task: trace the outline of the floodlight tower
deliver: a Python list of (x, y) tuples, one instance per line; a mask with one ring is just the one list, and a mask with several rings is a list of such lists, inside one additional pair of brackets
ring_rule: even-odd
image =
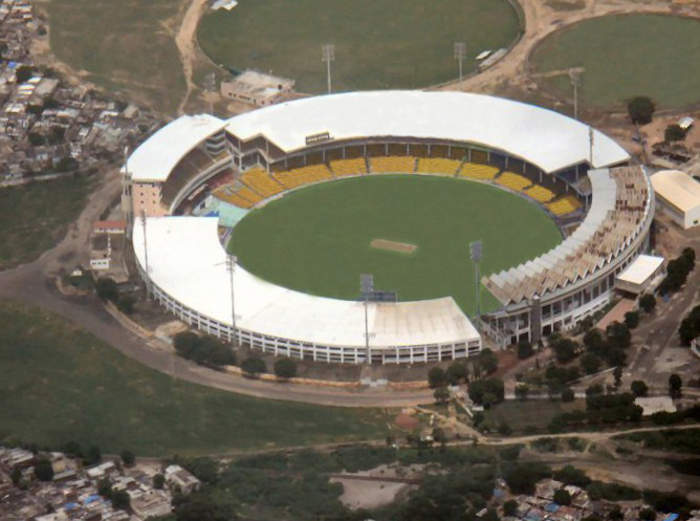
[(482, 258), (483, 249), (483, 245), (481, 240), (469, 242), (470, 257), (474, 266), (475, 280), (475, 293), (476, 315), (477, 319), (480, 315), (480, 268), (479, 264)]
[(230, 338), (230, 342), (235, 345), (237, 342), (234, 340), (236, 336), (236, 324), (235, 303), (234, 280), (234, 274), (237, 258), (235, 255), (229, 254), (226, 258), (226, 267), (229, 274), (230, 291), (231, 309), (231, 316), (232, 326)]
[(459, 80), (461, 81), (463, 77), (463, 62), (466, 56), (466, 42), (454, 42), (454, 58), (458, 61), (459, 67)]
[(322, 44), (322, 62), (325, 62), (327, 66), (327, 89), (329, 95), (331, 92), (331, 62), (335, 60), (335, 44)]
[(368, 325), (368, 304), (370, 296), (374, 291), (374, 280), (372, 274), (361, 274), (361, 290), (364, 303), (365, 340), (366, 354), (366, 361), (371, 364), (371, 352), (369, 344), (369, 339), (370, 337)]
[(568, 73), (573, 90), (574, 108), (574, 119), (578, 119), (578, 91), (580, 87), (581, 83), (581, 76), (584, 71), (584, 69), (580, 67), (575, 68), (569, 68)]
[(150, 272), (148, 256), (147, 231), (147, 221), (146, 217), (145, 210), (141, 210), (141, 220), (143, 235), (144, 259), (145, 279), (146, 285), (147, 295), (149, 298), (151, 293)]
[(132, 236), (132, 230), (134, 222), (132, 190), (132, 182), (128, 167), (129, 148), (126, 145), (123, 150), (124, 158), (124, 171), (122, 179), (122, 187), (121, 206), (122, 212), (126, 218), (126, 235), (129, 240)]

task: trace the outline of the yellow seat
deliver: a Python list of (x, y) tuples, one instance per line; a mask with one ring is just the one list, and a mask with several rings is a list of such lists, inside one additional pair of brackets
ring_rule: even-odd
[(256, 192), (265, 198), (276, 194), (284, 190), (283, 186), (276, 182), (263, 168), (256, 167), (244, 172), (241, 176), (241, 181)]
[(539, 185), (536, 185), (526, 190), (525, 189), (525, 194), (531, 198), (539, 202), (544, 203), (551, 201), (555, 197), (555, 193), (548, 189)]
[(463, 164), (458, 174), (463, 177), (480, 180), (491, 180), (495, 177), (499, 170), (499, 168), (488, 165), (467, 162)]
[(292, 188), (332, 178), (332, 174), (325, 164), (317, 164), (284, 171), (273, 173), (274, 178), (287, 188)]
[(571, 195), (566, 195), (552, 202), (547, 204), (546, 206), (553, 214), (558, 215), (564, 215), (573, 212), (577, 210), (582, 206), (579, 200), (575, 196)]
[(415, 169), (415, 162), (416, 158), (412, 156), (382, 156), (378, 157), (374, 157), (370, 159), (370, 170), (374, 173), (412, 173)]
[(521, 175), (511, 172), (505, 172), (502, 173), (499, 177), (495, 179), (495, 182), (500, 185), (510, 189), (514, 191), (522, 191), (526, 187), (532, 185), (532, 181), (525, 177)]
[(420, 158), (418, 161), (417, 171), (422, 173), (441, 174), (454, 175), (460, 166), (461, 161), (443, 158)]
[(330, 166), (335, 176), (338, 177), (365, 174), (367, 173), (366, 164), (364, 158), (356, 158), (352, 159), (347, 159), (331, 161)]

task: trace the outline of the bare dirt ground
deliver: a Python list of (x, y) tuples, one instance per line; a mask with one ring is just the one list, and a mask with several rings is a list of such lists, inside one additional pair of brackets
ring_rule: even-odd
[(399, 252), (400, 253), (411, 253), (416, 252), (417, 246), (409, 243), (398, 242), (384, 239), (373, 239), (370, 243), (370, 247), (383, 250)]
[(196, 87), (193, 78), (193, 73), (197, 47), (196, 40), (196, 33), (199, 22), (208, 4), (208, 0), (192, 0), (186, 11), (179, 29), (175, 37), (175, 42), (180, 54), (187, 88), (186, 93), (178, 109), (178, 114), (184, 114), (185, 107), (193, 91)]

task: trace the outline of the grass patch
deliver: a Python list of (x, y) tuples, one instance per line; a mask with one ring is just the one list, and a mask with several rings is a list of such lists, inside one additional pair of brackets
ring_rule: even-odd
[(173, 113), (185, 92), (185, 82), (182, 67), (174, 40), (174, 33), (177, 29), (178, 11), (181, 3), (170, 0), (52, 0), (45, 5), (49, 15), (51, 47), (55, 55), (75, 69), (86, 71), (88, 80), (111, 91), (120, 91), (165, 113)]
[(585, 408), (585, 401), (581, 400), (565, 403), (558, 400), (507, 400), (491, 407), (489, 410), (485, 411), (487, 421), (497, 426), (503, 423), (507, 424), (515, 431), (522, 432), (546, 429), (552, 419), (559, 414)]
[(104, 452), (117, 453), (127, 447), (138, 455), (196, 454), (221, 452), (230, 450), (301, 445), (348, 440), (383, 439), (387, 433), (385, 413), (381, 410), (334, 408), (252, 398), (178, 381), (128, 359), (90, 335), (49, 314), (8, 303), (0, 303), (0, 404), (0, 438), (13, 437), (42, 445), (57, 446), (74, 439), (84, 446), (97, 443)]
[(617, 436), (614, 438), (627, 440), (641, 443), (644, 447), (652, 449), (668, 451), (683, 452), (694, 454), (700, 454), (700, 428), (696, 429), (672, 430), (667, 430), (648, 432), (640, 432)]
[(53, 247), (65, 236), (68, 225), (77, 218), (84, 206), (92, 185), (91, 179), (83, 176), (61, 178), (53, 181), (31, 183), (26, 185), (0, 189), (0, 270), (6, 269), (34, 260), (43, 252)]
[[(607, 16), (584, 21), (554, 33), (543, 41), (533, 52), (530, 60), (536, 72), (545, 72), (576, 67), (585, 67), (579, 92), (581, 101), (588, 105), (601, 108), (622, 108), (626, 100), (638, 95), (650, 96), (660, 108), (677, 108), (700, 102), (700, 22), (689, 18), (647, 14)], [(550, 78), (541, 78), (542, 83), (567, 98), (572, 97), (569, 76), (565, 74)]]
[(321, 61), (321, 44), (334, 43), (336, 60), (332, 65), (334, 91), (386, 88), (417, 88), (456, 79), (458, 71), (453, 52), (453, 42), (468, 41), (468, 56), (464, 63), (466, 73), (476, 68), (475, 56), (482, 50), (509, 46), (520, 30), (517, 13), (507, 1), (455, 0), (428, 3), (423, 0), (357, 0), (353, 2), (310, 0), (265, 0), (243, 0), (231, 11), (210, 12), (203, 17), (198, 32), (200, 46), (216, 62), (239, 70), (253, 68), (296, 79), (298, 91), (314, 93), (326, 92), (326, 67)]
[[(468, 242), (480, 239), (485, 243), (481, 271), (486, 274), (513, 266), (551, 248), (562, 240), (557, 227), (541, 209), (528, 201), (488, 185), (453, 178), (401, 175), (389, 176), (363, 177), (319, 184), (293, 192), (261, 209), (252, 211), (236, 226), (230, 246), (246, 269), (274, 283), (302, 291), (335, 298), (353, 299), (359, 296), (360, 273), (373, 273), (376, 288), (397, 291), (400, 300), (426, 299), (451, 295), (468, 314), (473, 312), (474, 277), (469, 260)], [(419, 247), (412, 255), (401, 256), (366, 247), (375, 237), (387, 237)], [(496, 299), (482, 287), (482, 303), (485, 311), (498, 307)]]

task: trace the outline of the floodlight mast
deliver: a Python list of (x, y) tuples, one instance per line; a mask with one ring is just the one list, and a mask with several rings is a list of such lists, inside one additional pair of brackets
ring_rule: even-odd
[(331, 75), (331, 62), (335, 60), (335, 44), (322, 44), (322, 62), (325, 62), (327, 66), (327, 89), (329, 95), (332, 90)]
[(234, 273), (237, 260), (237, 256), (229, 254), (226, 258), (226, 267), (229, 274), (230, 290), (231, 312), (231, 319), (232, 323), (230, 341), (233, 345), (237, 345), (236, 332), (236, 325), (235, 302), (234, 279)]
[(581, 76), (585, 69), (581, 67), (572, 67), (574, 68), (569, 68), (568, 73), (573, 90), (574, 110), (574, 119), (578, 119), (578, 109), (579, 93), (578, 92), (581, 85)]
[(144, 259), (145, 279), (146, 285), (147, 295), (150, 299), (151, 288), (150, 279), (150, 273), (148, 255), (147, 232), (147, 222), (145, 210), (142, 209), (141, 214), (141, 221), (143, 233)]
[(374, 280), (372, 274), (361, 274), (361, 291), (363, 296), (364, 304), (365, 339), (366, 357), (366, 362), (371, 364), (371, 351), (369, 343), (370, 334), (369, 336), (368, 313), (368, 304), (371, 293), (374, 292)]
[(483, 245), (481, 240), (469, 242), (470, 257), (474, 265), (475, 281), (475, 294), (476, 316), (478, 319), (480, 316), (480, 273), (479, 264), (481, 260), (483, 251)]
[(466, 56), (466, 42), (454, 42), (454, 58), (458, 61), (459, 67), (459, 80), (461, 81), (463, 78), (463, 62)]

